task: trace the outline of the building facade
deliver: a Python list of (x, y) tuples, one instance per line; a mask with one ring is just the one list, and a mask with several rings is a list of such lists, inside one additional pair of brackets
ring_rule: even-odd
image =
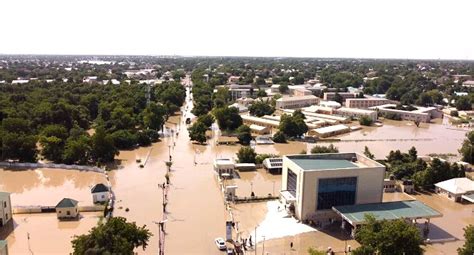
[(385, 167), (379, 163), (360, 154), (354, 153), (332, 153), (328, 154), (294, 155), (283, 156), (282, 179), (282, 200), (288, 204), (292, 204), (296, 218), (303, 220), (311, 220), (317, 225), (323, 225), (331, 223), (338, 215), (331, 209), (335, 206), (374, 203), (378, 203), (382, 202), (384, 182)]
[(93, 197), (93, 203), (103, 203), (108, 201), (109, 197), (109, 191), (110, 193), (109, 186), (108, 188), (105, 184), (99, 183), (100, 184), (96, 184), (91, 190), (91, 193)]
[(0, 192), (0, 228), (6, 225), (12, 218), (12, 209), (11, 204), (10, 193), (4, 192)]
[(342, 97), (343, 101), (344, 101), (350, 98), (356, 98), (357, 94), (356, 93), (346, 92), (326, 92), (325, 94), (324, 92), (323, 99), (326, 101), (334, 101), (336, 97), (336, 94), (338, 94)]
[(373, 110), (360, 109), (352, 108), (342, 107), (340, 108), (335, 110), (335, 113), (342, 116), (359, 119), (360, 118), (364, 116), (369, 118), (373, 121), (376, 121), (378, 116), (377, 115), (377, 111)]
[(391, 102), (390, 100), (383, 98), (347, 98), (345, 102), (345, 107), (350, 108), (361, 108), (363, 109), (371, 107), (376, 106), (387, 104)]
[(55, 209), (57, 214), (57, 218), (60, 219), (75, 219), (77, 218), (79, 214), (78, 205), (78, 201), (68, 198), (64, 198), (56, 205)]
[(319, 102), (319, 98), (313, 95), (308, 95), (304, 96), (284, 97), (276, 100), (276, 108), (281, 109), (296, 109), (318, 104)]

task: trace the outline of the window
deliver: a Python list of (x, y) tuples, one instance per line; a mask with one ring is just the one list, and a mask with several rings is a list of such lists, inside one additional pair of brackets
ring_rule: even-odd
[(337, 178), (319, 179), (319, 183), (317, 193), (317, 210), (325, 210), (330, 209), (334, 206), (347, 205), (351, 205), (355, 204), (356, 197), (357, 183), (357, 177), (346, 177), (344, 178)]
[(4, 202), (4, 208), (8, 207), (7, 206), (7, 204), (5, 200)]
[(288, 167), (287, 184), (287, 190), (295, 197), (296, 197), (296, 193), (297, 177), (295, 173), (290, 169)]
[(71, 215), (70, 211), (68, 209), (67, 214), (67, 215)]

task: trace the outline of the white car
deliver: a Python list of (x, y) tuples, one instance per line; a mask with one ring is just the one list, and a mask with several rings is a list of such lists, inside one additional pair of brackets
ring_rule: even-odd
[(225, 242), (223, 238), (216, 238), (215, 241), (215, 243), (218, 249), (221, 250), (226, 250), (227, 247), (226, 246)]

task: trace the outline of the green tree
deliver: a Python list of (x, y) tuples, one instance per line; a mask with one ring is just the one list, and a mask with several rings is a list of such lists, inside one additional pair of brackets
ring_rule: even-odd
[(423, 242), (418, 228), (402, 219), (393, 220), (389, 221), (385, 220), (381, 221), (377, 221), (373, 215), (366, 215), (365, 218), (366, 224), (362, 225), (360, 229), (356, 232), (355, 239), (362, 245), (353, 251), (354, 254), (361, 254), (368, 255), (376, 253), (379, 254), (389, 254), (400, 255), (407, 254), (420, 255), (424, 253), (422, 248)]
[(144, 110), (142, 114), (143, 124), (146, 129), (159, 130), (161, 129), (164, 123), (165, 119), (166, 109), (161, 105), (156, 104), (154, 103), (150, 103)]
[(131, 223), (127, 222), (125, 218), (121, 217), (113, 217), (107, 221), (98, 223), (98, 226), (92, 228), (88, 234), (77, 236), (71, 241), (73, 248), (73, 254), (77, 255), (88, 254), (134, 254), (134, 248), (142, 247), (144, 251), (148, 244), (149, 239), (152, 235), (145, 225), (141, 227), (137, 226), (135, 222)]
[(472, 103), (468, 96), (462, 96), (458, 98), (457, 98), (455, 102), (455, 106), (459, 111), (466, 110), (471, 110), (472, 108)]
[(188, 128), (190, 140), (193, 141), (195, 141), (201, 144), (205, 143), (206, 141), (207, 140), (205, 135), (207, 128), (202, 122), (198, 121), (196, 121), (192, 126)]
[(248, 107), (250, 114), (253, 115), (260, 117), (264, 116), (265, 115), (272, 115), (275, 110), (275, 108), (269, 103), (271, 102), (265, 102), (261, 100), (258, 100)]
[(106, 134), (105, 130), (102, 126), (98, 126), (96, 129), (94, 134), (91, 139), (91, 156), (93, 160), (100, 163), (104, 163), (113, 161), (115, 156), (119, 154), (119, 152), (115, 146), (113, 138), (109, 135)]
[(463, 246), (457, 249), (459, 255), (470, 255), (474, 254), (474, 226), (472, 225), (468, 225), (468, 226), (464, 228), (464, 234), (465, 242)]
[(62, 161), (63, 152), (66, 140), (69, 135), (65, 127), (57, 124), (53, 124), (47, 126), (42, 130), (39, 141), (42, 147), (41, 153), (45, 158), (54, 162), (59, 163)]
[(332, 144), (328, 145), (330, 146), (319, 146), (317, 145), (311, 149), (311, 153), (313, 154), (326, 153), (338, 153), (339, 151), (337, 147), (336, 147)]
[(91, 153), (90, 138), (84, 135), (77, 138), (71, 137), (67, 139), (64, 150), (63, 155), (63, 162), (67, 164), (85, 164), (87, 163)]
[(256, 161), (256, 155), (255, 151), (251, 147), (245, 146), (244, 146), (240, 148), (236, 155), (238, 155), (237, 156), (239, 163), (255, 163)]
[(249, 126), (245, 125), (241, 125), (236, 131), (237, 135), (237, 139), (238, 138), (240, 143), (244, 145), (248, 145), (250, 142), (252, 138), (251, 134), (251, 130)]
[(204, 114), (206, 115), (202, 115), (198, 117), (197, 121), (202, 123), (208, 128), (210, 128), (214, 122), (214, 117), (210, 114)]
[(367, 126), (371, 126), (373, 122), (373, 121), (370, 117), (366, 116), (361, 116), (359, 119), (359, 121), (360, 125)]
[(364, 151), (364, 155), (369, 158), (372, 159), (374, 159), (374, 154), (372, 154), (367, 146), (365, 146)]
[(261, 89), (260, 88), (257, 92), (256, 96), (259, 97), (267, 97), (267, 92), (266, 94), (265, 90)]
[(470, 131), (470, 132), (466, 134), (466, 138), (463, 142), (462, 146), (459, 150), (462, 156), (462, 160), (469, 163), (474, 164), (474, 131)]
[(286, 136), (283, 132), (279, 131), (277, 131), (273, 136), (272, 140), (276, 143), (285, 143), (287, 142), (286, 137)]
[(233, 107), (221, 107), (223, 108), (218, 108), (213, 111), (213, 114), (221, 130), (233, 130), (237, 129), (241, 124), (242, 126), (242, 119), (237, 108)]
[(283, 132), (286, 136), (291, 137), (299, 137), (306, 133), (308, 130), (308, 128), (303, 118), (302, 118), (298, 115), (294, 116), (283, 114), (281, 117), (279, 127), (279, 131)]
[(279, 88), (279, 92), (282, 94), (286, 93), (287, 91), (288, 93), (289, 88), (287, 84), (280, 84)]

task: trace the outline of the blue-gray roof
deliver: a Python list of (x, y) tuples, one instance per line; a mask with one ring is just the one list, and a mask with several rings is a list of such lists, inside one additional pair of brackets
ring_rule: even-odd
[(63, 198), (56, 206), (55, 208), (68, 208), (77, 206), (78, 202), (78, 201), (75, 200), (70, 198)]
[(380, 203), (363, 204), (343, 206), (336, 206), (332, 208), (353, 225), (356, 224), (364, 224), (366, 214), (371, 214), (378, 220), (391, 220), (403, 218), (408, 219), (442, 217), (441, 213), (419, 201), (415, 200), (411, 200), (407, 201), (399, 201)]
[(350, 161), (349, 160), (341, 159), (324, 159), (304, 158), (291, 158), (291, 160), (304, 170), (328, 170), (332, 169), (349, 168), (357, 168), (358, 166)]

